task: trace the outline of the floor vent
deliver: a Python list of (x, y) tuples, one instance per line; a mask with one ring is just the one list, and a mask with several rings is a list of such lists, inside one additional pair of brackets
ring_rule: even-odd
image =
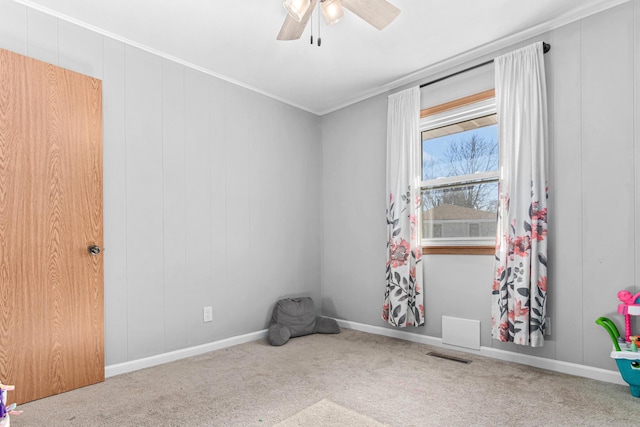
[(440, 358), (465, 364), (469, 364), (473, 361), (470, 360), (457, 357), (448, 355), (442, 353), (434, 352), (428, 352), (427, 355)]

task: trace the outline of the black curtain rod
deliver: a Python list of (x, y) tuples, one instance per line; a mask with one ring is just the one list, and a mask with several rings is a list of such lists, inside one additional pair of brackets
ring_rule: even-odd
[[(487, 61), (456, 72), (449, 75), (445, 76), (424, 84), (420, 85), (420, 88), (434, 84), (452, 77), (472, 70), (492, 63), (495, 61), (492, 59)], [(548, 53), (551, 47), (549, 44), (543, 42), (543, 53)]]

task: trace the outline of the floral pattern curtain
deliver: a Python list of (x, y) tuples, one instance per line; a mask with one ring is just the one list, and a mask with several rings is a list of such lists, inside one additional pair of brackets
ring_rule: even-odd
[(420, 238), (418, 234), (418, 227), (420, 219), (420, 195), (419, 120), (419, 105), (420, 93), (417, 87), (389, 96), (388, 103), (387, 138), (387, 174), (386, 181), (387, 199), (386, 220), (388, 233), (386, 269), (386, 286), (382, 316), (385, 321), (396, 327), (419, 326), (424, 324), (424, 302), (422, 286), (423, 275), (422, 271)]
[(544, 336), (547, 294), (547, 124), (547, 107), (543, 47), (541, 42), (509, 53), (495, 59), (495, 83), (500, 153), (499, 199), (494, 281), (492, 291), (492, 337), (501, 341), (536, 347), (544, 346)]

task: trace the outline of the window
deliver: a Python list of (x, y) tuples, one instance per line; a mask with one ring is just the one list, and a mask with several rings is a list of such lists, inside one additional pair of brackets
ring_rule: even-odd
[[(496, 228), (496, 213), (498, 201), (498, 154), (497, 117), (493, 90), (422, 111), (420, 127), (421, 135), (422, 173), (421, 191), (422, 195), (422, 240), (425, 253), (493, 253)], [(448, 248), (444, 252), (437, 249)]]

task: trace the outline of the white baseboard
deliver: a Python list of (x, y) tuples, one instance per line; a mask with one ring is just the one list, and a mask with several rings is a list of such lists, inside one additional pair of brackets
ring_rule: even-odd
[(117, 375), (159, 365), (181, 359), (194, 356), (248, 342), (265, 338), (267, 337), (268, 329), (263, 330), (247, 334), (192, 347), (165, 353), (149, 357), (107, 366), (105, 368), (105, 377), (108, 378)]
[[(443, 344), (442, 339), (409, 332), (369, 325), (340, 319), (336, 319), (339, 326), (360, 331), (448, 349), (480, 355), (497, 359), (531, 366), (558, 372), (622, 385), (626, 385), (619, 372), (572, 363), (522, 354), (481, 346), (479, 351), (451, 345)], [(105, 378), (154, 366), (252, 341), (267, 338), (268, 329), (263, 330), (214, 342), (144, 358), (105, 367)]]
[(623, 385), (627, 385), (618, 371), (614, 371), (572, 363), (522, 354), (481, 346), (479, 351), (456, 346), (447, 345), (442, 343), (442, 339), (413, 333), (369, 325), (340, 319), (336, 319), (339, 325), (343, 327), (369, 333), (386, 336), (448, 349), (480, 355), (506, 361), (518, 363), (557, 372)]

